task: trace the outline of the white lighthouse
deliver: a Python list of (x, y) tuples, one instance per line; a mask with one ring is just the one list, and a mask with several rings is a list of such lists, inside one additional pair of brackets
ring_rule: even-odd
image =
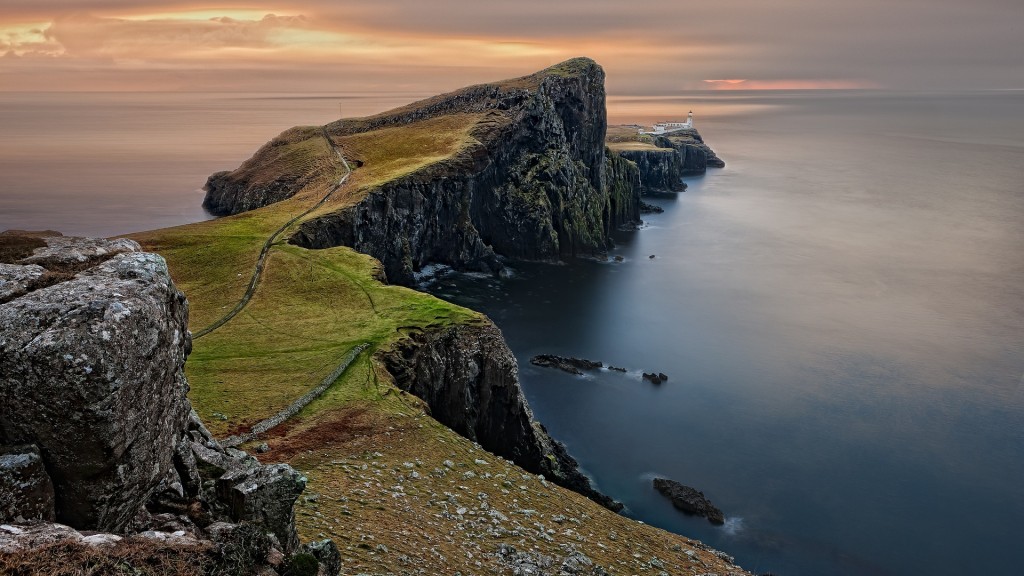
[(693, 113), (692, 110), (688, 113), (687, 122), (661, 122), (654, 125), (652, 131), (644, 131), (642, 128), (638, 130), (640, 134), (659, 135), (673, 132), (684, 129), (693, 129)]

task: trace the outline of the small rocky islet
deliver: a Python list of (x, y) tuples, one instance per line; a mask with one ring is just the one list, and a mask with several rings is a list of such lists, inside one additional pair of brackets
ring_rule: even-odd
[[(643, 190), (679, 190), (675, 175), (717, 164), (695, 130), (652, 143), (659, 150), (622, 155), (606, 123), (603, 69), (589, 59), (574, 59), (529, 76), (459, 90), (372, 117), (288, 130), (236, 170), (211, 175), (205, 205), (214, 213), (235, 218), (131, 235), (133, 240), (75, 239), (52, 234), (13, 233), (0, 242), (0, 385), (6, 401), (0, 416), (0, 562), (54, 562), (54, 551), (103, 562), (132, 553), (187, 562), (201, 573), (273, 574), (402, 571), (521, 569), (537, 574), (642, 572), (746, 574), (726, 554), (614, 514), (622, 505), (595, 490), (568, 453), (534, 418), (520, 390), (516, 362), (498, 329), (488, 319), (407, 290), (399, 292), (383, 283), (412, 285), (416, 271), (433, 262), (461, 270), (501, 273), (504, 259), (548, 260), (605, 254), (613, 230), (639, 225)], [(268, 315), (262, 293), (302, 295), (315, 269), (337, 280), (353, 340), (370, 346), (338, 383), (301, 415), (245, 445), (261, 459), (219, 441), (261, 419), (252, 393), (257, 368), (240, 364), (218, 369), (216, 350), (264, 350), (263, 330), (295, 334), (304, 306), (293, 297), (287, 314)], [(235, 304), (270, 230), (288, 228), (282, 242), (266, 245), (268, 270), (255, 291), (261, 330), (232, 328), (249, 320), (245, 313), (203, 340), (192, 340), (189, 316), (205, 325)], [(483, 540), (466, 531), (487, 515), (503, 527)], [(309, 350), (323, 349), (323, 332), (331, 327), (320, 314), (307, 321), (318, 329)], [(308, 366), (281, 364), (285, 381), (307, 378)], [(339, 188), (338, 153), (354, 168), (352, 180)], [(314, 203), (308, 198), (322, 198), (319, 210), (287, 226)], [(642, 538), (647, 549), (640, 558), (630, 552)], [(245, 559), (245, 566), (226, 566), (226, 557)], [(304, 274), (287, 274), (290, 257)], [(385, 330), (364, 318), (395, 323)], [(445, 502), (475, 503), (447, 508)]]

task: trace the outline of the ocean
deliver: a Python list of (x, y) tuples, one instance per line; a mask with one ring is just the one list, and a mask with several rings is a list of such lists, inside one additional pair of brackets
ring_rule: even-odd
[[(507, 281), (462, 274), (441, 278), (429, 287), (435, 294), (483, 311), (500, 326), (519, 361), (523, 387), (537, 418), (568, 448), (603, 491), (625, 503), (631, 517), (702, 540), (733, 555), (747, 570), (785, 575), (1018, 574), (1024, 558), (1024, 302), (1024, 92), (912, 93), (832, 92), (690, 93), (668, 98), (610, 97), (611, 123), (645, 123), (695, 114), (695, 125), (728, 166), (688, 180), (687, 192), (647, 199), (666, 211), (646, 216), (642, 230), (619, 234), (614, 252), (623, 262), (582, 260), (560, 265), (514, 263), (515, 276)], [(73, 234), (108, 235), (202, 220), (200, 189), (211, 172), (232, 168), (286, 127), (385, 110), (425, 94), (0, 94), (0, 228), (50, 228)], [(650, 488), (653, 476), (669, 477), (702, 490), (728, 517), (724, 527), (684, 516)], [(601, 371), (578, 377), (529, 365), (529, 358), (542, 352), (578, 356), (628, 368), (627, 374)], [(661, 387), (640, 380), (642, 370), (668, 374)]]

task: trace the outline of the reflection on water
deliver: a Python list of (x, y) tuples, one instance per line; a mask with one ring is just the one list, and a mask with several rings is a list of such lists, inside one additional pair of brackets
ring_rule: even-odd
[[(1020, 193), (1024, 162), (1024, 99), (1014, 94), (932, 96), (875, 93), (725, 97), (713, 107), (683, 99), (610, 102), (610, 106), (642, 105), (649, 121), (692, 107), (703, 134), (729, 167), (689, 181), (689, 191), (677, 197), (653, 199), (666, 213), (647, 217), (648, 227), (622, 237), (614, 253), (623, 263), (580, 261), (561, 266), (517, 264), (517, 278), (508, 281), (450, 276), (431, 288), (440, 295), (484, 310), (500, 325), (517, 356), (528, 400), (554, 436), (564, 441), (605, 491), (626, 503), (633, 516), (724, 548), (748, 569), (786, 574), (1012, 574), (1024, 560), (1017, 537), (1024, 518), (1024, 385), (1024, 197)], [(650, 486), (651, 470), (702, 489), (730, 518), (723, 528), (678, 513)], [(539, 352), (581, 356), (628, 368), (626, 375), (602, 370), (583, 378), (531, 366), (527, 359)], [(641, 381), (642, 370), (669, 374), (661, 387)]]

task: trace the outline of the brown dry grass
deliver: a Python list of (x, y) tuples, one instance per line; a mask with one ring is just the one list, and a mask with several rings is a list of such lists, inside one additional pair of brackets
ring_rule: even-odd
[(6, 263), (11, 264), (16, 262), (31, 255), (34, 249), (46, 246), (46, 242), (38, 237), (19, 234), (3, 233), (0, 236), (0, 263)]
[(214, 563), (212, 548), (205, 546), (189, 546), (171, 545), (140, 538), (129, 538), (115, 544), (102, 546), (90, 546), (69, 541), (56, 543), (29, 550), (0, 554), (0, 574), (7, 576), (164, 576), (211, 576)]

